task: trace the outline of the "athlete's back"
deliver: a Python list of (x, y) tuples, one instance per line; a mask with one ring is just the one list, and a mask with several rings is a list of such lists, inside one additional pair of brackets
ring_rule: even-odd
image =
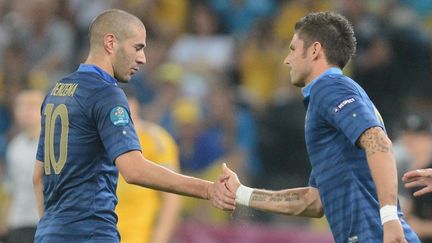
[(117, 200), (115, 193), (117, 183), (118, 171), (114, 164), (115, 158), (124, 152), (140, 149), (134, 128), (130, 118), (128, 105), (124, 93), (116, 84), (116, 80), (95, 66), (91, 65), (81, 65), (78, 71), (68, 76), (57, 83), (47, 96), (42, 106), (42, 130), (38, 148), (37, 159), (44, 162), (44, 197), (45, 211), (37, 230), (36, 237), (36, 242), (43, 242), (70, 239), (75, 241), (96, 240), (118, 241), (119, 237), (116, 228), (117, 219), (114, 210)]

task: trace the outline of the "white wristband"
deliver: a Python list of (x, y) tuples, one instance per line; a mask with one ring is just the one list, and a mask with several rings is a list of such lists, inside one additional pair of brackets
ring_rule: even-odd
[(380, 209), (380, 213), (381, 221), (382, 225), (383, 225), (387, 222), (394, 220), (399, 220), (399, 219), (397, 211), (397, 206), (393, 205), (385, 205)]
[(253, 192), (253, 188), (247, 187), (243, 185), (240, 185), (236, 192), (236, 202), (241, 205), (248, 206), (249, 206), (249, 202), (252, 194)]

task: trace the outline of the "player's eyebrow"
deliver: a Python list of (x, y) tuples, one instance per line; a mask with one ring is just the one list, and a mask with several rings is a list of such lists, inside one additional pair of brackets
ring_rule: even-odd
[(290, 44), (289, 49), (293, 51), (294, 49), (293, 45), (291, 45)]
[(146, 47), (146, 44), (144, 43), (138, 43), (140, 44), (135, 44), (135, 48), (138, 50), (142, 49)]

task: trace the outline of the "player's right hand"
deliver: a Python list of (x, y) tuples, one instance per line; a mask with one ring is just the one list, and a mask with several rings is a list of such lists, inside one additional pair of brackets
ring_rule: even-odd
[(229, 176), (228, 180), (225, 183), (225, 184), (229, 191), (230, 191), (236, 194), (237, 190), (241, 184), (236, 173), (229, 169), (225, 163), (222, 164), (223, 175), (225, 176)]
[(221, 175), (212, 185), (208, 187), (208, 198), (212, 203), (213, 206), (219, 209), (230, 211), (232, 211), (235, 209), (236, 203), (235, 199), (236, 197), (235, 193), (229, 191), (225, 185), (226, 181), (230, 178), (226, 175)]
[(407, 243), (407, 241), (405, 238), (402, 226), (399, 220), (393, 220), (387, 222), (383, 225), (384, 231), (384, 243)]

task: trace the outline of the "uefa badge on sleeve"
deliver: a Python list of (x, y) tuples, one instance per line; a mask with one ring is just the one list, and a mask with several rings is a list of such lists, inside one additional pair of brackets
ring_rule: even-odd
[(110, 119), (113, 125), (118, 126), (126, 126), (128, 123), (129, 125), (129, 115), (127, 111), (124, 107), (120, 106), (117, 106), (112, 109), (110, 113)]

